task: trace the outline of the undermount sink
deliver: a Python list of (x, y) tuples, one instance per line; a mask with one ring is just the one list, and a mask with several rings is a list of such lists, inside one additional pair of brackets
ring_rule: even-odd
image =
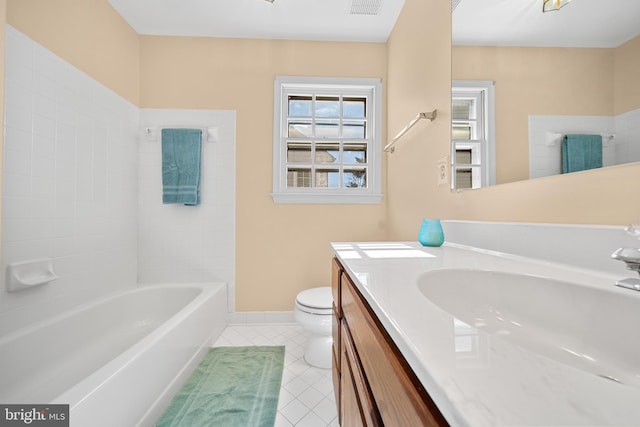
[(640, 386), (640, 298), (633, 294), (594, 288), (574, 283), (536, 276), (495, 271), (468, 269), (441, 269), (427, 272), (421, 275), (417, 282), (420, 292), (434, 304), (466, 324), (553, 360), (605, 378), (629, 385)]

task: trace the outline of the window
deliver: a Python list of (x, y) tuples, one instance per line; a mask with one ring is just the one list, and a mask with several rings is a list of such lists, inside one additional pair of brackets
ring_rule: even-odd
[(273, 198), (276, 203), (378, 203), (381, 199), (381, 87), (379, 79), (356, 79), (276, 77), (274, 87), (274, 109)]
[(478, 188), (495, 184), (495, 171), (494, 90), (494, 83), (490, 81), (454, 81), (452, 86), (452, 151), (451, 155), (452, 163), (451, 185), (453, 189), (461, 189)]

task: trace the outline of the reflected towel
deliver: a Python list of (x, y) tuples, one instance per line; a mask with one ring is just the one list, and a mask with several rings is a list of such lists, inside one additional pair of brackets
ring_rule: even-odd
[(567, 134), (563, 137), (562, 144), (562, 173), (567, 173), (598, 168), (602, 168), (602, 135)]
[(163, 204), (170, 204), (198, 205), (200, 201), (201, 152), (202, 136), (202, 131), (198, 129), (162, 129), (162, 171), (163, 193)]

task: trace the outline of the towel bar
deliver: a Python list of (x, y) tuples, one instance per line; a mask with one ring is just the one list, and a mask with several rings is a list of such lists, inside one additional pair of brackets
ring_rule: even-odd
[(430, 112), (422, 112), (417, 115), (384, 147), (384, 151), (387, 152), (394, 153), (395, 149), (396, 148), (392, 146), (413, 127), (419, 120), (424, 119), (428, 119), (433, 122), (437, 116), (437, 110), (434, 110)]
[(158, 132), (165, 128), (186, 129), (198, 129), (202, 130), (203, 134), (203, 142), (207, 142), (211, 143), (219, 141), (219, 126), (212, 126), (208, 127), (204, 126), (168, 126), (160, 127), (148, 126), (144, 128), (144, 133), (146, 136), (146, 140), (152, 142), (159, 140), (158, 136)]

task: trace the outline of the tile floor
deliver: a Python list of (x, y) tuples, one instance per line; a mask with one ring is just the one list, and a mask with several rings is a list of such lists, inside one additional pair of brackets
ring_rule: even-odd
[(299, 325), (262, 325), (231, 325), (226, 328), (213, 346), (281, 345), (285, 345), (285, 357), (282, 384), (279, 398), (278, 411), (274, 427), (317, 427), (339, 427), (331, 374), (331, 370), (326, 370), (312, 367), (305, 363), (303, 356), (306, 333)]

